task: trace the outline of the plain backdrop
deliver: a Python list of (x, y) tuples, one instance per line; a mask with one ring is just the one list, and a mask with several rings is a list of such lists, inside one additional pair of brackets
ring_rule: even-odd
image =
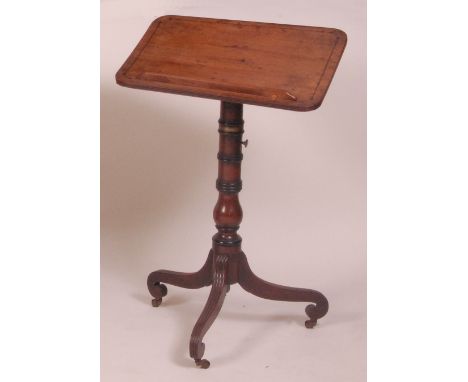
[[(210, 381), (245, 379), (259, 381), (364, 381), (366, 365), (366, 10), (364, 1), (197, 1), (142, 1), (116, 0), (101, 3), (101, 369), (103, 382), (203, 380)], [(330, 311), (312, 331), (304, 328), (306, 304), (261, 300), (233, 286), (217, 319), (205, 337), (205, 357), (212, 362), (209, 370), (196, 369), (188, 353), (189, 335), (209, 293), (209, 288), (190, 290), (169, 286), (169, 293), (159, 308), (153, 308), (145, 285), (148, 272), (161, 268), (186, 271), (196, 271), (205, 261), (215, 229), (211, 214), (217, 197), (216, 187), (219, 101), (122, 88), (115, 84), (114, 75), (154, 19), (165, 14), (200, 16), (340, 28), (348, 34), (348, 44), (324, 102), (318, 110), (304, 113), (249, 106), (244, 106), (245, 138), (249, 139), (242, 167), (243, 189), (240, 196), (245, 216), (239, 232), (243, 238), (243, 248), (255, 273), (266, 280), (287, 285), (317, 289), (326, 295), (330, 303)]]

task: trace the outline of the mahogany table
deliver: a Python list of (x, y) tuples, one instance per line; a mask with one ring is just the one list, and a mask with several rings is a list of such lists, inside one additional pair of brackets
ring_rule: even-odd
[(193, 330), (190, 340), (190, 355), (200, 368), (209, 368), (210, 362), (203, 358), (205, 348), (203, 337), (217, 316), (231, 284), (239, 283), (243, 289), (261, 298), (285, 301), (310, 302), (305, 311), (309, 319), (304, 324), (310, 329), (328, 312), (328, 300), (316, 290), (280, 286), (263, 280), (253, 273), (241, 248), (241, 238), (237, 232), (242, 219), (242, 210), (237, 196), (242, 188), (241, 176), (242, 145), (247, 146), (248, 141), (242, 141), (243, 127), (243, 103), (297, 111), (314, 110), (321, 105), (346, 45), (346, 34), (338, 29), (177, 16), (164, 16), (155, 20), (116, 75), (117, 84), (128, 87), (221, 100), (219, 127), (218, 177), (216, 183), (219, 196), (213, 214), (218, 232), (212, 237), (212, 248), (204, 265), (198, 272), (186, 273), (163, 270), (154, 271), (148, 277), (147, 283), (155, 307), (159, 306), (168, 289), (163, 283), (193, 289), (212, 285), (209, 298)]

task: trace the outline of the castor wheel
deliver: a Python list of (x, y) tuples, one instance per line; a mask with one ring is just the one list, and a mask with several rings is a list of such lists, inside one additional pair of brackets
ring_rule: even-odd
[(161, 305), (162, 301), (162, 297), (166, 296), (168, 291), (166, 285), (157, 282), (155, 283), (154, 284), (154, 288), (151, 292), (154, 298), (152, 301), (152, 305), (153, 307), (157, 307)]
[(210, 367), (210, 363), (209, 361), (205, 359), (200, 359), (202, 360), (195, 360), (196, 366), (202, 369), (206, 369)]
[(152, 305), (153, 307), (157, 307), (161, 305), (162, 301), (162, 298), (156, 299), (156, 298), (152, 300)]
[(150, 292), (154, 298), (152, 304), (155, 308), (156, 307), (160, 305), (162, 301), (162, 298), (167, 295), (168, 291), (166, 285), (155, 282), (150, 290)]
[(317, 320), (310, 319), (310, 320), (305, 321), (305, 327), (309, 329), (313, 328), (317, 324)]
[(318, 306), (317, 304), (311, 304), (306, 307), (305, 311), (307, 315), (309, 318), (305, 323), (305, 327), (309, 329), (314, 328), (317, 324), (317, 320), (325, 315), (328, 310), (328, 301), (327, 303), (325, 299), (326, 304)]

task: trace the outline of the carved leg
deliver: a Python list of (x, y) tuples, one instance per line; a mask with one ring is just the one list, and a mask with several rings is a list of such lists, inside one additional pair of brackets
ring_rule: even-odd
[(180, 287), (191, 289), (197, 289), (211, 284), (212, 278), (212, 271), (213, 251), (210, 250), (207, 260), (203, 266), (199, 271), (191, 273), (177, 272), (166, 270), (160, 270), (152, 272), (148, 277), (147, 281), (147, 285), (150, 293), (154, 298), (152, 303), (155, 308), (160, 305), (163, 297), (167, 294), (167, 287), (163, 284), (160, 283), (163, 282)]
[(215, 265), (212, 288), (209, 297), (203, 310), (192, 331), (190, 342), (190, 355), (195, 361), (196, 365), (204, 369), (208, 368), (210, 364), (208, 360), (202, 359), (206, 345), (202, 341), (204, 336), (216, 318), (222, 306), (226, 294), (230, 286), (226, 282), (226, 277), (228, 260), (228, 256), (224, 255), (217, 255), (215, 258)]
[(239, 283), (243, 289), (252, 294), (265, 299), (285, 301), (310, 302), (315, 303), (312, 305), (308, 305), (305, 310), (310, 319), (305, 322), (305, 325), (308, 329), (314, 327), (318, 319), (324, 316), (328, 310), (328, 301), (320, 292), (309, 289), (295, 288), (278, 285), (266, 281), (260, 278), (253, 273), (248, 264), (246, 256), (242, 252), (239, 263)]

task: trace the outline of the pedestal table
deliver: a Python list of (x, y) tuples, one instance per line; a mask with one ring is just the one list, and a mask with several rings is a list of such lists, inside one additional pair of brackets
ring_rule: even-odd
[[(210, 362), (203, 358), (205, 348), (203, 337), (218, 314), (231, 284), (237, 283), (248, 292), (265, 299), (312, 303), (305, 308), (308, 319), (304, 325), (311, 329), (328, 311), (327, 299), (315, 290), (282, 286), (262, 280), (253, 273), (241, 248), (241, 238), (237, 232), (242, 219), (242, 211), (237, 194), (242, 190), (241, 172), (242, 145), (247, 146), (248, 141), (242, 138), (244, 131), (243, 104), (249, 104), (298, 111), (314, 110), (320, 106), (333, 77), (346, 44), (346, 34), (338, 29), (177, 16), (164, 16), (155, 20), (116, 75), (117, 83), (127, 87), (221, 100), (219, 124), (219, 169), (216, 184), (219, 195), (213, 214), (217, 232), (212, 239), (212, 246), (205, 263), (199, 271), (192, 273), (158, 270), (148, 276), (147, 283), (155, 307), (159, 306), (167, 292), (166, 284), (193, 289), (211, 285), (211, 292), (191, 335), (189, 348), (191, 356), (199, 367), (208, 369)], [(284, 256), (274, 261), (288, 261)]]

